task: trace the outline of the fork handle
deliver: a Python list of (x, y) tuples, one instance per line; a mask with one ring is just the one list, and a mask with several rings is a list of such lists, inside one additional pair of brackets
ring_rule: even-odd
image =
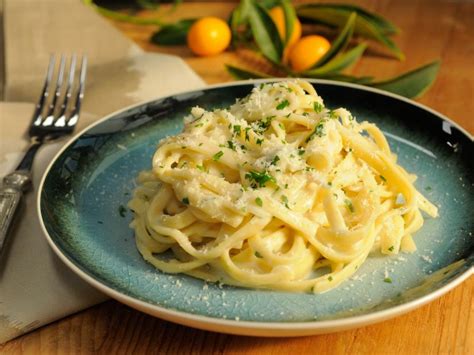
[(17, 209), (20, 203), (23, 192), (27, 190), (31, 183), (31, 174), (27, 171), (16, 171), (4, 177), (3, 184), (0, 188), (0, 257), (4, 249), (5, 243)]

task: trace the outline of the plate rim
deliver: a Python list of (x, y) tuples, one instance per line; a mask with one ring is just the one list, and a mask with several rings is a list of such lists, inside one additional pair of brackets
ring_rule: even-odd
[[(329, 320), (296, 322), (274, 322), (244, 321), (194, 314), (169, 308), (151, 303), (125, 294), (103, 283), (82, 269), (63, 253), (50, 236), (45, 225), (41, 210), (41, 201), (45, 181), (52, 167), (67, 148), (85, 133), (94, 127), (128, 110), (168, 97), (219, 88), (288, 80), (288, 78), (271, 78), (269, 79), (251, 79), (211, 85), (161, 96), (133, 104), (108, 114), (84, 128), (72, 137), (55, 155), (47, 167), (40, 181), (36, 202), (41, 229), (49, 245), (55, 253), (73, 272), (90, 285), (111, 297), (127, 305), (156, 317), (191, 327), (233, 334), (261, 336), (294, 336), (326, 333), (358, 327), (383, 321), (406, 313), (422, 306), (442, 296), (469, 278), (474, 274), (474, 265), (440, 288), (419, 298), (383, 310), (361, 315)], [(459, 130), (473, 142), (474, 136), (460, 125), (441, 113), (422, 104), (402, 96), (379, 89), (365, 86), (358, 84), (321, 79), (298, 78), (315, 84), (319, 83), (353, 88), (397, 99), (427, 111), (440, 119), (448, 122)]]

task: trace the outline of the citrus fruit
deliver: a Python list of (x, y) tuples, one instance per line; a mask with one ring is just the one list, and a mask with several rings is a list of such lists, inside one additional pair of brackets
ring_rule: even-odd
[[(281, 39), (285, 42), (286, 36), (286, 31), (285, 16), (282, 7), (278, 6), (273, 8), (269, 12), (269, 14), (276, 26), (279, 33)], [(292, 32), (290, 38), (290, 39), (286, 45), (288, 47), (292, 46), (301, 37), (302, 31), (301, 22), (297, 19), (295, 19)]]
[(193, 53), (199, 56), (209, 56), (218, 54), (224, 51), (229, 45), (231, 38), (231, 32), (228, 24), (224, 21), (216, 17), (203, 17), (194, 23), (189, 30), (187, 36), (187, 44)]
[(311, 68), (320, 58), (326, 54), (329, 49), (330, 49), (331, 45), (327, 39), (321, 36), (317, 35), (309, 35), (302, 38), (291, 47), (289, 54), (289, 61), (291, 68), (295, 71), (299, 72), (304, 71)]

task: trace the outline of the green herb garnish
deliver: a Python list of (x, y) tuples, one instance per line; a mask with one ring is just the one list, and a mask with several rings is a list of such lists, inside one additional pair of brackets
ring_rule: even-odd
[(190, 198), (186, 197), (182, 199), (182, 203), (186, 205), (189, 205), (190, 201), (189, 203), (189, 199)]
[(276, 117), (274, 116), (269, 116), (264, 119), (257, 122), (256, 125), (256, 131), (261, 134), (267, 130), (271, 123), (271, 121)]
[(386, 283), (392, 283), (392, 279), (389, 277), (387, 277), (382, 280)]
[(345, 199), (344, 202), (346, 206), (352, 214), (353, 212), (354, 214), (354, 207), (352, 203), (349, 199)]
[(325, 134), (324, 129), (324, 122), (326, 121), (321, 120), (315, 127), (312, 133), (306, 138), (305, 142), (307, 143), (314, 138), (314, 136), (322, 137)]
[(390, 246), (388, 249), (388, 251), (393, 252), (394, 248), (394, 246)]
[(385, 182), (387, 182), (387, 180), (383, 175), (379, 175), (380, 179)]
[(280, 159), (278, 155), (275, 155), (275, 156), (272, 160), (270, 164), (272, 165), (276, 165), (276, 164)]
[(236, 149), (234, 143), (231, 141), (227, 141), (227, 148), (232, 149), (230, 150), (236, 151)]
[(221, 151), (217, 152), (217, 153), (213, 155), (213, 160), (216, 161), (217, 161), (225, 154)]
[(248, 141), (250, 140), (249, 133), (249, 132), (251, 129), (250, 127), (246, 127), (245, 130), (245, 140)]
[(318, 102), (314, 102), (313, 104), (313, 108), (316, 113), (318, 113), (322, 112), (323, 108), (324, 108), (324, 106)]
[(286, 100), (284, 100), (277, 105), (276, 108), (277, 110), (281, 110), (290, 105), (289, 101), (285, 99)]
[(265, 187), (267, 182), (271, 182), (276, 183), (276, 181), (274, 177), (265, 171), (262, 172), (254, 171), (253, 170), (248, 172), (245, 176), (245, 178), (251, 181), (251, 187), (254, 188), (261, 187)]
[(337, 119), (339, 117), (337, 113), (335, 111), (331, 110), (330, 110), (328, 114), (329, 118), (333, 119)]
[(288, 204), (289, 202), (288, 197), (286, 195), (282, 195), (281, 197), (281, 201), (282, 201), (286, 208), (290, 209)]
[(263, 206), (263, 202), (261, 198), (259, 197), (258, 196), (255, 200), (256, 204), (261, 207)]
[(263, 256), (257, 251), (254, 253), (255, 257), (259, 258), (263, 258)]

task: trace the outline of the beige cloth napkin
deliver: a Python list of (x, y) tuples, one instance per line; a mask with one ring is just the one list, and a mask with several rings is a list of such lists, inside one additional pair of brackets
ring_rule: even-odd
[[(5, 100), (18, 103), (0, 102), (0, 177), (10, 172), (18, 163), (26, 144), (23, 135), (27, 128), (31, 117), (34, 102), (38, 97), (48, 62), (50, 53), (87, 53), (89, 60), (89, 68), (83, 108), (77, 131), (104, 115), (131, 104), (180, 91), (201, 87), (205, 84), (181, 59), (171, 56), (145, 53), (127, 39), (91, 9), (82, 4), (79, 0), (4, 0), (3, 17), (4, 22)], [(35, 201), (37, 193), (36, 189), (26, 196), (21, 218), (13, 232), (6, 259), (0, 266), (0, 343), (55, 320), (99, 302), (106, 298), (87, 285), (66, 268), (48, 247), (39, 225)], [(43, 172), (64, 141), (42, 147), (38, 155), (33, 169), (34, 187), (37, 187)]]

